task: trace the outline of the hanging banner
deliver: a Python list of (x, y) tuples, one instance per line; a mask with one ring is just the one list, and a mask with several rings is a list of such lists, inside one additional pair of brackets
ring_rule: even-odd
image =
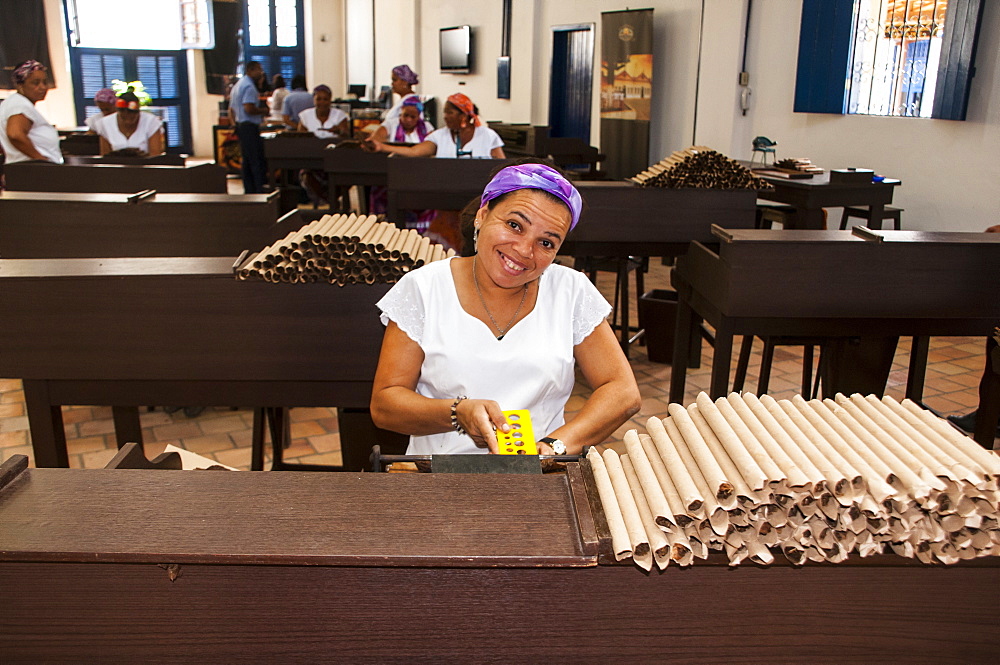
[(623, 179), (645, 170), (649, 165), (649, 142), (653, 60), (652, 52), (653, 36), (653, 9), (602, 12), (601, 127), (601, 152), (607, 156), (601, 167), (614, 179)]

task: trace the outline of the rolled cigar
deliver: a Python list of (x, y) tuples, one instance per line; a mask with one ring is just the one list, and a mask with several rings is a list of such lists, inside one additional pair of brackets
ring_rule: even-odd
[[(653, 513), (648, 503), (645, 487), (636, 472), (631, 453), (621, 457), (622, 467), (629, 485), (645, 530), (652, 556), (661, 570), (668, 565), (670, 558), (670, 546), (663, 532), (655, 521)], [(641, 453), (641, 447), (636, 438), (636, 443)], [(657, 483), (653, 478), (653, 484)]]
[(683, 438), (684, 444), (696, 463), (709, 488), (713, 493), (721, 507), (727, 510), (736, 507), (736, 497), (734, 485), (727, 478), (718, 461), (705, 441), (694, 422), (686, 410), (680, 404), (672, 403), (668, 405), (668, 413)]
[(764, 473), (768, 476), (769, 484), (773, 487), (786, 484), (788, 480), (787, 475), (742, 421), (726, 398), (720, 398), (714, 401), (720, 413), (738, 437), (740, 441), (752, 455)]
[(457, 253), (453, 248), (449, 248), (445, 253), (445, 258), (449, 258), (457, 255)]
[(695, 484), (676, 449), (674, 444), (669, 437), (662, 421), (655, 417), (649, 419), (647, 423), (647, 432), (651, 437), (659, 454), (682, 501), (682, 505), (687, 512), (696, 512), (702, 508), (705, 500), (698, 490)]
[[(845, 474), (840, 471), (830, 460), (826, 458), (813, 441), (797, 426), (795, 422), (776, 400), (769, 396), (765, 395), (760, 400), (761, 405), (775, 420), (778, 426), (785, 432), (796, 448), (802, 452), (808, 462), (820, 475), (822, 479), (821, 485), (834, 492), (841, 497), (846, 497), (851, 487), (850, 482)], [(845, 498), (845, 502), (849, 504), (849, 499)]]
[(925, 435), (926, 428), (917, 428), (894, 411), (890, 406), (873, 395), (869, 395), (865, 400), (884, 417), (941, 464), (948, 467), (956, 477), (961, 478), (974, 484), (979, 482), (979, 478), (973, 471), (943, 448), (937, 445)]
[(674, 446), (686, 470), (694, 482), (699, 494), (704, 499), (702, 507), (694, 515), (700, 519), (709, 516), (720, 510), (724, 510), (720, 505), (715, 495), (716, 491), (709, 485), (689, 450), (683, 437), (672, 418), (668, 417), (660, 421)]
[(1000, 475), (1000, 458), (994, 452), (984, 449), (971, 439), (961, 435), (953, 428), (944, 421), (935, 417), (927, 411), (908, 399), (904, 399), (901, 404), (906, 409), (918, 417), (925, 423), (959, 449), (969, 457), (975, 460), (980, 467), (995, 478)]
[(369, 233), (376, 223), (376, 217), (373, 215), (363, 216), (362, 214), (359, 218), (359, 223), (356, 227), (352, 229), (351, 233), (347, 240), (356, 244), (359, 244), (363, 242), (363, 238)]
[[(864, 478), (863, 486), (855, 486), (855, 491), (863, 494), (866, 487), (881, 501), (898, 491), (886, 482), (880, 470), (870, 465), (866, 459), (857, 452), (853, 446), (848, 444), (841, 434), (841, 429), (850, 436), (850, 431), (841, 425), (827, 408), (817, 401), (808, 403), (800, 396), (793, 396), (792, 403), (798, 411), (819, 434), (821, 439), (828, 444), (854, 469)], [(823, 414), (828, 414), (832, 422), (826, 420)]]
[(697, 397), (698, 410), (708, 423), (730, 458), (739, 469), (743, 478), (751, 489), (758, 493), (763, 490), (770, 480), (754, 457), (742, 442), (724, 417), (715, 403), (708, 397), (706, 393), (702, 392)]
[(617, 561), (621, 560), (632, 555), (631, 540), (608, 472), (602, 456), (592, 447), (587, 455), (587, 459), (591, 466), (595, 482), (612, 538), (612, 547)]
[(406, 231), (407, 237), (401, 251), (401, 258), (413, 260), (412, 258), (415, 253), (415, 249), (419, 242), (420, 236), (415, 230), (410, 229)]
[(398, 235), (399, 229), (392, 224), (384, 223), (379, 223), (380, 235), (376, 237), (376, 238), (373, 244), (376, 251), (380, 252), (384, 252), (393, 239)]
[(630, 488), (617, 452), (611, 449), (606, 449), (602, 454), (626, 527), (630, 541), (633, 557), (641, 565), (651, 565), (650, 546)]
[(851, 427), (855, 429), (855, 433), (862, 432), (866, 433), (868, 437), (860, 437), (881, 457), (885, 460), (897, 475), (904, 475), (911, 478), (911, 487), (916, 493), (916, 497), (926, 497), (931, 489), (940, 491), (946, 488), (941, 481), (930, 473), (920, 473), (926, 468), (912, 454), (878, 427), (850, 399), (838, 394), (842, 401), (835, 404), (840, 409), (835, 413)]
[[(817, 400), (810, 400), (807, 405), (839, 436), (841, 441), (874, 472), (873, 478), (880, 480), (888, 484), (893, 490), (878, 500), (883, 501), (890, 495), (894, 496), (899, 494), (901, 490), (896, 487), (901, 483), (895, 473), (882, 458), (877, 455), (855, 434), (853, 430), (845, 425), (824, 402)], [(871, 478), (869, 481), (869, 488), (873, 488)]]
[(679, 525), (678, 520), (686, 524), (691, 521), (684, 507), (683, 502), (677, 490), (651, 437), (647, 434), (640, 434), (638, 438), (646, 455), (647, 460), (655, 475), (667, 502), (671, 515), (671, 523), (664, 528), (668, 529), (675, 525)]
[(419, 245), (415, 250), (415, 265), (422, 265), (427, 262), (431, 242), (430, 237), (426, 236), (421, 237)]
[(393, 259), (398, 259), (401, 251), (405, 242), (408, 237), (406, 231), (398, 229), (398, 226), (396, 232), (386, 243), (386, 250), (389, 251)]
[(352, 215), (344, 215), (336, 215), (329, 226), (324, 227), (320, 241), (327, 245), (334, 244), (340, 238), (343, 233), (354, 222), (356, 218), (352, 218)]
[[(943, 479), (936, 477), (936, 473), (945, 473), (944, 478), (953, 479), (952, 474), (944, 469), (940, 469), (935, 459), (917, 446), (907, 437), (874, 410), (861, 395), (856, 393), (849, 397), (838, 392), (834, 400), (839, 406), (843, 407), (901, 461), (915, 471), (919, 470), (918, 474), (926, 477), (928, 481), (932, 478), (936, 482), (935, 489), (944, 490), (946, 486)], [(893, 429), (887, 430), (883, 428), (877, 418)]]
[(364, 216), (360, 216), (354, 213), (349, 213), (347, 222), (337, 235), (344, 241), (348, 241), (353, 235), (354, 231), (362, 225), (368, 217)]
[[(813, 443), (819, 454), (835, 467), (838, 472), (846, 479), (849, 487), (841, 488), (836, 486), (833, 488), (835, 496), (842, 497), (859, 498), (864, 492), (866, 487), (863, 473), (852, 465), (842, 453), (827, 438), (810, 419), (810, 415), (818, 418), (799, 395), (795, 395), (792, 401), (782, 400), (777, 402), (794, 424), (809, 441)], [(836, 438), (837, 434), (820, 422), (819, 424), (829, 431), (830, 435)]]
[(335, 215), (324, 215), (321, 219), (321, 224), (314, 231), (311, 238), (314, 245), (321, 245), (324, 239), (328, 236), (329, 232), (339, 221), (341, 216), (337, 214)]
[[(648, 509), (652, 514), (653, 521), (659, 527), (668, 527), (674, 523), (673, 514), (650, 462), (635, 430), (630, 430), (625, 434), (624, 439), (629, 459), (641, 490), (645, 496)], [(650, 545), (656, 549), (651, 539)]]
[[(732, 392), (727, 398), (728, 403), (741, 421), (777, 465), (788, 480), (789, 488), (800, 491), (807, 491), (817, 484), (822, 483), (826, 480), (774, 418), (759, 402), (756, 397), (750, 394), (743, 396)], [(754, 410), (756, 404), (759, 408)]]
[(743, 503), (747, 503), (755, 505), (760, 503), (760, 498), (757, 493), (751, 489), (724, 447), (702, 414), (696, 404), (692, 404), (687, 409), (689, 416), (701, 435), (703, 440), (722, 469), (724, 476), (732, 482), (737, 499)]

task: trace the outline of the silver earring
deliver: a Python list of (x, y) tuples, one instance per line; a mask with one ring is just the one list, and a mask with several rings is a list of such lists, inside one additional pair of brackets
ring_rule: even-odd
[(473, 237), (474, 251), (477, 251), (478, 247), (479, 228), (477, 226), (474, 230)]

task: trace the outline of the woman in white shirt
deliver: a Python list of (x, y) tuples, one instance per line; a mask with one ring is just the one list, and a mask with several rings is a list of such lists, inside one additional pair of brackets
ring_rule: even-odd
[(467, 96), (461, 93), (456, 93), (448, 97), (444, 112), (445, 127), (428, 134), (425, 140), (414, 146), (391, 146), (374, 139), (369, 139), (363, 144), (369, 151), (384, 152), (409, 157), (474, 158), (504, 159), (503, 141), (496, 132), (484, 126), (478, 116), (478, 109)]
[(391, 74), (391, 91), (400, 97), (399, 101), (384, 114), (383, 120), (388, 121), (397, 119), (405, 102), (410, 99), (415, 99), (423, 103), (432, 97), (416, 94), (412, 88), (419, 83), (419, 77), (408, 65), (402, 64), (393, 68)]
[(298, 131), (302, 132), (309, 131), (319, 138), (333, 138), (340, 137), (345, 138), (350, 135), (349, 118), (347, 114), (338, 108), (332, 107), (332, 91), (327, 85), (318, 85), (313, 92), (314, 107), (300, 112), (299, 117)]
[(58, 132), (35, 107), (36, 102), (44, 100), (50, 87), (46, 67), (37, 61), (29, 60), (18, 64), (11, 75), (16, 91), (0, 104), (0, 143), (6, 156), (6, 164), (32, 160), (42, 160), (63, 164), (63, 159), (60, 149)]
[[(609, 304), (581, 272), (552, 263), (562, 243), (581, 215), (581, 197), (573, 186), (553, 168), (540, 164), (520, 164), (501, 169), (486, 187), (475, 220), (476, 255), (428, 264), (405, 275), (378, 303), (386, 329), (373, 387), (371, 413), (376, 426), (411, 435), (408, 454), (497, 452), (496, 430), (511, 431), (502, 410), (529, 409), (541, 454), (578, 454), (584, 446), (600, 444), (638, 410), (642, 401), (632, 371), (608, 323)], [(579, 414), (567, 424), (564, 418), (565, 404), (573, 389), (576, 364), (593, 390)]]
[(164, 153), (164, 143), (161, 120), (152, 113), (140, 111), (140, 100), (130, 89), (117, 97), (116, 104), (117, 113), (107, 116), (99, 123), (100, 145), (100, 154), (104, 155), (114, 151), (129, 149), (138, 150), (146, 156), (156, 156)]
[(95, 134), (99, 134), (99, 124), (103, 118), (116, 112), (116, 96), (114, 91), (110, 88), (103, 88), (96, 93), (93, 100), (101, 113), (86, 118), (85, 123), (89, 130), (89, 133)]
[(275, 74), (272, 79), (272, 85), (273, 89), (268, 101), (270, 106), (270, 114), (269, 119), (278, 122), (282, 121), (283, 113), (283, 103), (285, 98), (290, 92), (285, 85), (285, 80), (281, 74)]
[(423, 142), (430, 133), (434, 131), (433, 125), (426, 121), (423, 116), (424, 106), (414, 95), (403, 101), (399, 115), (394, 119), (388, 119), (382, 122), (378, 129), (372, 134), (372, 138), (381, 142), (416, 144)]

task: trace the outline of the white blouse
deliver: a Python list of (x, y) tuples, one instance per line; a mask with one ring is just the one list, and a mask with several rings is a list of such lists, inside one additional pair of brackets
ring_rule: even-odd
[[(381, 126), (385, 128), (387, 133), (387, 141), (392, 142), (396, 142), (396, 133), (399, 126), (399, 120), (398, 117), (394, 119), (389, 119), (382, 122)], [(421, 141), (415, 127), (413, 131), (404, 134), (403, 142), (413, 144), (419, 144)], [(423, 121), (425, 137), (434, 131), (434, 127), (428, 121)]]
[(326, 122), (322, 122), (318, 119), (315, 107), (303, 110), (299, 114), (299, 122), (309, 131), (319, 138), (334, 138), (339, 135), (333, 131), (341, 122), (348, 118), (347, 114), (339, 108), (331, 107)]
[(15, 91), (0, 104), (0, 143), (6, 156), (6, 163), (10, 164), (22, 161), (27, 161), (32, 158), (16, 148), (7, 136), (7, 125), (10, 118), (15, 115), (23, 115), (32, 123), (27, 135), (37, 151), (43, 155), (46, 159), (55, 163), (63, 163), (58, 133), (55, 127), (47, 121), (44, 117), (28, 99)]
[[(475, 127), (473, 138), (467, 143), (461, 146), (462, 158), (491, 158), (491, 152), (494, 148), (503, 147), (504, 143), (501, 137), (493, 130), (483, 125)], [(428, 135), (425, 140), (433, 142), (437, 147), (436, 158), (454, 158), (459, 157), (458, 152), (459, 148), (456, 143), (455, 138), (446, 126), (437, 130)]]
[[(378, 303), (383, 324), (391, 320), (422, 348), (424, 355), (416, 392), (429, 398), (453, 400), (458, 396), (495, 400), (503, 410), (529, 409), (536, 438), (542, 438), (564, 424), (564, 410), (575, 383), (574, 349), (610, 314), (611, 306), (583, 273), (553, 263), (539, 279), (539, 290), (534, 308), (498, 341), (490, 327), (464, 310), (459, 300), (449, 259), (428, 264), (405, 275)], [(476, 447), (470, 437), (453, 432), (411, 437), (407, 454), (486, 453), (488, 449)]]
[(138, 125), (135, 131), (127, 137), (122, 133), (118, 125), (118, 116), (117, 112), (103, 117), (98, 126), (97, 132), (110, 144), (112, 151), (128, 148), (136, 148), (149, 153), (149, 138), (162, 130), (162, 122), (155, 114), (140, 111)]

